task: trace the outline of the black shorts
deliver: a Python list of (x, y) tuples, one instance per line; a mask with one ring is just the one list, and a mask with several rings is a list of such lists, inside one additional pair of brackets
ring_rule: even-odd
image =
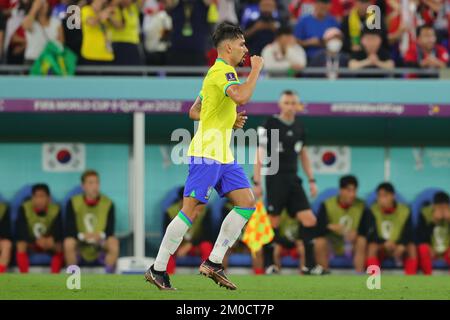
[(270, 176), (266, 176), (266, 182), (267, 212), (271, 215), (280, 215), (284, 209), (287, 209), (288, 213), (291, 217), (295, 216), (297, 212), (310, 209), (310, 205), (302, 185), (302, 180), (295, 174), (277, 174)]

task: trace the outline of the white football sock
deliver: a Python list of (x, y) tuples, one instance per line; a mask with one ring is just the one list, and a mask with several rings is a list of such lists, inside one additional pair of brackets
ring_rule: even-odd
[(254, 210), (254, 208), (241, 208), (235, 207), (225, 218), (221, 226), (220, 232), (216, 241), (213, 249), (209, 257), (209, 260), (214, 263), (221, 264), (226, 253), (228, 249), (233, 246), (236, 241), (239, 237), (243, 228), (247, 222)]
[(176, 217), (171, 221), (167, 228), (161, 243), (154, 265), (154, 269), (157, 271), (166, 271), (167, 265), (171, 255), (173, 255), (178, 248), (182, 241), (184, 236), (188, 230), (192, 225), (192, 223), (186, 215), (180, 211)]

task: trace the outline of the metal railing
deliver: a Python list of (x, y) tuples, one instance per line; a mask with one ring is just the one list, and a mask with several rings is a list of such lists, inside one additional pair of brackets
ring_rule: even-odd
[[(100, 66), (91, 65), (87, 66), (81, 65), (76, 67), (76, 76), (88, 75), (93, 76), (119, 75), (142, 76), (156, 76), (160, 77), (181, 76), (204, 76), (209, 67), (197, 66), (109, 66), (99, 65)], [(361, 69), (357, 70), (346, 68), (340, 68), (338, 71), (339, 77), (351, 78), (352, 77), (380, 77), (404, 78), (410, 75), (414, 75), (418, 77), (423, 77), (442, 78), (442, 74), (448, 74), (448, 69), (441, 70), (435, 69), (401, 68), (395, 68), (390, 70), (376, 69)], [(23, 65), (9, 65), (5, 64), (0, 66), (0, 75), (27, 75), (31, 66)], [(299, 72), (295, 73), (300, 77), (326, 77), (328, 70), (323, 67), (308, 67)], [(293, 77), (288, 72), (272, 71), (264, 70), (263, 75), (270, 77)], [(250, 72), (250, 68), (237, 68), (238, 73), (246, 73)]]

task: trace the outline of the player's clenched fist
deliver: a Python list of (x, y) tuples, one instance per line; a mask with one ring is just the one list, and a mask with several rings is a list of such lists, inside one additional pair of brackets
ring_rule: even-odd
[(259, 56), (254, 55), (250, 57), (251, 65), (252, 69), (256, 69), (260, 71), (262, 70), (264, 62), (264, 60), (263, 58)]

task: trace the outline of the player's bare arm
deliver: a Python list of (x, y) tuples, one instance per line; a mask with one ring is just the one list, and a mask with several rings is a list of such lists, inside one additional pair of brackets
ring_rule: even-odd
[(191, 107), (189, 111), (189, 116), (192, 120), (196, 121), (200, 120), (201, 104), (201, 100), (200, 97), (197, 97), (194, 103)]
[(244, 126), (248, 117), (246, 116), (246, 112), (245, 110), (241, 112), (239, 112), (237, 113), (236, 120), (234, 124), (233, 129), (242, 129)]
[(259, 56), (253, 56), (250, 58), (252, 67), (251, 71), (245, 83), (238, 85), (233, 85), (229, 86), (226, 92), (229, 97), (238, 105), (242, 105), (248, 103), (250, 100), (256, 86), (256, 82), (263, 67), (263, 58)]

